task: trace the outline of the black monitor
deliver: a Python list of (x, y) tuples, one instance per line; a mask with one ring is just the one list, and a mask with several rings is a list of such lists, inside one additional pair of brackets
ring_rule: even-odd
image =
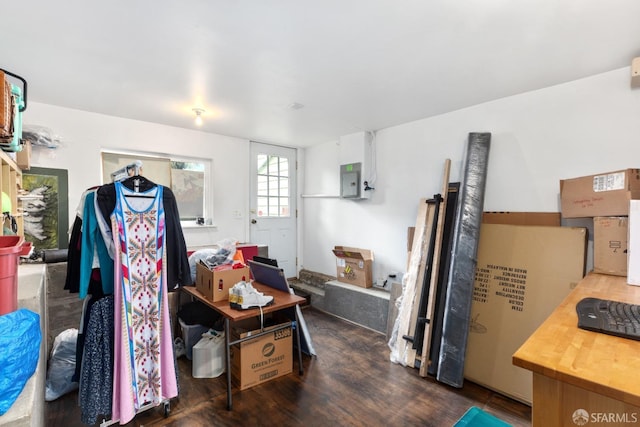
[(276, 267), (278, 266), (278, 263), (276, 259), (273, 259), (265, 257), (257, 256), (257, 255), (253, 257), (253, 261), (269, 265)]

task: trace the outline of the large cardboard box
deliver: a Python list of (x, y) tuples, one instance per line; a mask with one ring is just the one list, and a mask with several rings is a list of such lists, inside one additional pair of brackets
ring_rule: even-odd
[(585, 252), (587, 232), (586, 228), (482, 224), (479, 238), (478, 257), (471, 309), (471, 320), (466, 352), (464, 373), (467, 379), (531, 405), (532, 399), (532, 372), (512, 365), (512, 356), (515, 352), (571, 291), (584, 275)]
[[(283, 329), (273, 331), (260, 337), (240, 343), (231, 347), (231, 370), (234, 383), (239, 389), (243, 390), (290, 373), (292, 372), (293, 362), (293, 351), (292, 330), (290, 326)], [(252, 319), (235, 324), (232, 329), (231, 340), (234, 341), (260, 332), (259, 323)]]
[(527, 225), (534, 225), (557, 226), (561, 225), (560, 212), (504, 212), (483, 212), (482, 223), (493, 224)]
[(336, 255), (337, 275), (337, 280), (341, 282), (355, 285), (366, 288), (372, 287), (373, 283), (372, 271), (373, 255), (372, 250), (339, 246), (335, 246), (332, 252)]
[(561, 213), (564, 218), (578, 218), (602, 216), (629, 216), (629, 200), (640, 198), (640, 169), (627, 169), (619, 171), (564, 180), (560, 180)]
[(594, 272), (613, 275), (623, 276), (627, 276), (628, 233), (628, 216), (620, 217), (594, 217)]
[(206, 266), (201, 263), (196, 263), (196, 289), (200, 291), (205, 297), (213, 302), (228, 300), (229, 289), (244, 279), (249, 281), (250, 275), (249, 268), (245, 266), (237, 269), (217, 270), (211, 270)]

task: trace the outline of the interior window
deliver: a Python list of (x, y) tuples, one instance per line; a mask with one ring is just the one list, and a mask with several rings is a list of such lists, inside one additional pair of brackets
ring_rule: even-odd
[(158, 184), (171, 188), (174, 194), (183, 225), (195, 225), (212, 224), (213, 199), (206, 194), (213, 194), (206, 189), (211, 187), (211, 161), (206, 159), (190, 158), (183, 158), (176, 156), (149, 153), (102, 151), (102, 183), (108, 183), (129, 173), (137, 173)]

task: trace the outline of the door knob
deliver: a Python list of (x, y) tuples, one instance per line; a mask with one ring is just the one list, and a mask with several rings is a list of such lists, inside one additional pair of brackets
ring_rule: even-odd
[(257, 222), (257, 220), (256, 219), (252, 219), (251, 222), (251, 224), (256, 224)]

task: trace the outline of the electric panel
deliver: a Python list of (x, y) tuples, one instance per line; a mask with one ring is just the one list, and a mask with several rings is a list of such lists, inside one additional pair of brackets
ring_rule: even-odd
[(361, 163), (351, 163), (351, 164), (340, 165), (340, 181), (341, 189), (340, 196), (343, 198), (360, 198), (361, 194), (361, 171), (362, 167)]

